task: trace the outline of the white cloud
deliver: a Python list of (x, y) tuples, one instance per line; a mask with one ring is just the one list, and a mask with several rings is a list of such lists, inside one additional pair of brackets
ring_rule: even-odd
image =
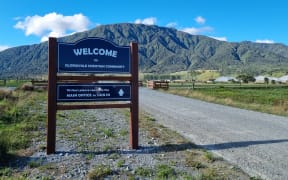
[(75, 32), (79, 32), (87, 30), (90, 23), (89, 19), (85, 16), (82, 14), (75, 14), (72, 16), (63, 16), (62, 14), (58, 14), (54, 12), (50, 13), (43, 16), (36, 15), (32, 16), (27, 16), (24, 21), (18, 21), (14, 27), (14, 28), (23, 30), (24, 31), (26, 36), (33, 35), (34, 35), (42, 37), (40, 41), (47, 40), (48, 36), (60, 37)]
[(212, 27), (206, 26), (204, 27), (197, 28), (193, 27), (188, 28), (180, 29), (182, 31), (193, 35), (197, 35), (202, 34), (208, 32), (212, 32), (214, 29)]
[(136, 24), (140, 24), (151, 25), (155, 25), (157, 21), (157, 18), (153, 17), (148, 17), (150, 18), (141, 19), (137, 19), (133, 22)]
[(166, 27), (172, 28), (176, 28), (178, 24), (175, 22), (171, 22), (167, 24)]
[(11, 47), (4, 45), (0, 45), (0, 52)]
[(276, 43), (272, 40), (265, 39), (263, 40), (258, 40), (254, 41), (257, 43), (264, 43), (271, 44)]
[(228, 37), (220, 37), (208, 36), (210, 37), (217, 40), (222, 41), (228, 41), (227, 38)]
[(199, 16), (194, 19), (198, 24), (205, 24), (206, 20), (206, 19), (201, 16)]

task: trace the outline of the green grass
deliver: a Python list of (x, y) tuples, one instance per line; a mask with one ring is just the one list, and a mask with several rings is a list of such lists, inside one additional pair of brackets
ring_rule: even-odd
[(200, 155), (202, 154), (196, 152), (196, 151), (194, 152), (186, 152), (185, 157), (185, 162), (186, 166), (191, 167), (195, 169), (206, 168), (206, 165), (203, 164), (204, 160), (202, 159)]
[(113, 147), (112, 146), (107, 144), (108, 145), (104, 145), (103, 150), (105, 152), (113, 150)]
[(139, 167), (135, 169), (135, 174), (139, 176), (150, 177), (154, 174), (153, 169), (149, 168), (141, 167)]
[(7, 176), (11, 176), (13, 172), (14, 171), (10, 168), (2, 168), (4, 169), (0, 169), (0, 177)]
[(109, 159), (116, 160), (120, 158), (121, 156), (121, 155), (117, 153), (113, 153), (109, 155), (108, 158)]
[(86, 156), (87, 161), (88, 160), (92, 160), (93, 159), (95, 155), (92, 153), (88, 153)]
[(3, 86), (8, 87), (19, 87), (23, 84), (31, 81), (27, 80), (6, 80), (6, 84), (4, 81), (5, 80), (0, 80), (0, 87), (5, 87)]
[(220, 85), (211, 87), (211, 85), (206, 86), (202, 85), (201, 88), (195, 88), (194, 90), (187, 88), (172, 88), (167, 92), (180, 95), (199, 99), (211, 102), (233, 106), (248, 109), (279, 115), (288, 116), (288, 86), (278, 85), (268, 85), (270, 86), (262, 85), (251, 85), (233, 86), (229, 84), (227, 85)]
[(122, 160), (122, 159), (116, 162), (118, 163), (116, 165), (118, 168), (123, 167), (124, 163), (125, 165), (125, 160)]
[(159, 164), (161, 165), (157, 165), (154, 170), (150, 168), (143, 167), (139, 167), (135, 169), (135, 175), (140, 176), (147, 177), (151, 177), (155, 175), (155, 179), (176, 179), (176, 175), (177, 175), (174, 169), (171, 167), (165, 164)]
[(28, 147), (33, 135), (37, 135), (33, 131), (37, 130), (38, 126), (40, 122), (45, 122), (46, 117), (41, 109), (40, 102), (45, 101), (45, 92), (26, 92), (19, 90), (15, 92), (11, 93), (7, 96), (0, 96), (0, 161), (8, 162), (10, 157), (18, 150)]
[(197, 80), (198, 81), (203, 81), (201, 82), (207, 81), (211, 79), (215, 79), (220, 76), (220, 73), (218, 71), (210, 70), (199, 70), (197, 71), (181, 71), (168, 74), (162, 74), (144, 73), (140, 73), (139, 75), (139, 79), (142, 80), (155, 80), (166, 79), (175, 80), (173, 79), (182, 80), (191, 80), (192, 78)]
[(204, 82), (205, 81), (212, 80), (210, 79), (215, 79), (219, 77), (220, 77), (220, 73), (217, 71), (212, 71), (206, 70), (208, 71), (203, 71), (201, 74), (197, 76), (197, 80), (200, 81)]
[(35, 168), (40, 167), (43, 162), (40, 160), (33, 160), (35, 161), (30, 161), (28, 164), (29, 168)]
[(114, 134), (113, 129), (107, 128), (102, 128), (102, 130), (105, 136), (108, 137), (114, 137)]
[(127, 136), (129, 133), (129, 131), (125, 129), (123, 129), (119, 131), (120, 136)]
[(235, 101), (245, 103), (253, 103), (265, 105), (272, 105), (280, 103), (283, 101), (288, 101), (288, 88), (283, 87), (279, 88), (278, 87), (272, 88), (267, 88), (263, 87), (265, 88), (222, 88), (204, 89), (198, 90), (205, 95), (212, 96), (214, 97), (223, 99), (224, 98), (230, 98)]
[(176, 179), (176, 174), (175, 170), (171, 167), (167, 165), (163, 164), (159, 165), (156, 168), (156, 179)]
[(218, 158), (214, 156), (211, 152), (205, 151), (204, 154), (204, 156), (207, 161), (212, 163), (213, 162), (219, 159), (220, 159), (222, 158)]
[(113, 173), (112, 169), (108, 166), (104, 165), (100, 164), (102, 165), (99, 165), (92, 170), (88, 173), (87, 178), (89, 180), (94, 180), (103, 179), (107, 176), (112, 174)]

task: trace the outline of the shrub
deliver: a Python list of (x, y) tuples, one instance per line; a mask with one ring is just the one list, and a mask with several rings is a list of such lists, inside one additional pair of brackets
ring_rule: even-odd
[(104, 179), (104, 177), (105, 177), (112, 174), (112, 171), (110, 167), (108, 166), (106, 166), (102, 164), (102, 165), (97, 166), (96, 168), (90, 171), (89, 172), (87, 175), (87, 179), (89, 180), (93, 180)]
[(151, 177), (153, 174), (153, 170), (151, 169), (140, 167), (136, 169), (135, 172), (136, 175), (147, 177)]
[(167, 165), (160, 165), (156, 167), (156, 178), (159, 179), (171, 179), (175, 178), (175, 173), (174, 169), (170, 167)]
[(102, 129), (105, 136), (110, 137), (114, 137), (114, 134), (112, 129), (108, 128), (103, 128), (105, 129)]
[(21, 90), (26, 91), (33, 91), (34, 90), (34, 86), (27, 84), (23, 84), (20, 88)]
[(13, 169), (7, 168), (2, 168), (4, 169), (0, 169), (0, 177), (11, 176), (13, 171), (11, 170)]
[(12, 94), (13, 91), (11, 90), (7, 90), (1, 89), (0, 92), (0, 100), (13, 97)]
[(206, 152), (205, 151), (204, 156), (208, 162), (213, 162), (217, 160), (217, 158), (210, 152)]

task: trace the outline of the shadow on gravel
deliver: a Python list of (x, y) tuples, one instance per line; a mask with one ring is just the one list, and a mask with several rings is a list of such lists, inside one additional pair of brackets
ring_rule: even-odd
[(249, 141), (231, 142), (215, 144), (204, 145), (200, 145), (198, 146), (209, 150), (220, 150), (234, 148), (239, 148), (251, 146), (256, 145), (270, 144), (279, 143), (283, 143), (288, 142), (288, 139), (281, 139), (277, 140), (271, 140), (253, 141)]
[[(0, 163), (0, 170), (4, 168), (9, 168), (7, 167), (14, 169), (23, 170), (28, 164), (28, 166), (32, 166), (36, 164), (39, 165), (43, 162), (44, 162), (45, 158), (44, 156), (42, 157), (36, 157), (22, 156), (14, 155), (10, 155), (5, 158), (7, 159), (2, 160)], [(0, 179), (2, 180), (1, 177), (1, 171), (0, 174)]]
[(110, 154), (116, 153), (121, 154), (148, 154), (166, 152), (171, 152), (182, 151), (190, 149), (194, 149), (198, 147), (195, 144), (191, 143), (186, 143), (184, 144), (169, 144), (158, 146), (139, 146), (139, 148), (137, 149), (125, 149), (102, 151), (60, 151), (56, 151), (56, 154), (64, 154), (68, 155), (73, 154), (93, 154), (95, 155)]

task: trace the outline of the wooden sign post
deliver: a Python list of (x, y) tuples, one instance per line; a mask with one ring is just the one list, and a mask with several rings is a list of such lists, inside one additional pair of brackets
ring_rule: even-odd
[[(47, 129), (47, 154), (51, 154), (55, 153), (56, 135), (56, 116), (57, 110), (89, 109), (106, 108), (130, 108), (130, 146), (134, 149), (138, 149), (138, 138), (139, 130), (138, 123), (139, 111), (138, 78), (138, 44), (132, 41), (129, 46), (118, 46), (107, 40), (99, 38), (88, 38), (82, 39), (74, 43), (58, 43), (56, 38), (49, 38), (49, 49), (48, 58), (49, 62), (48, 79), (48, 106)], [(109, 101), (109, 103), (86, 104), (84, 103), (92, 101)], [(81, 73), (81, 75), (66, 76), (68, 72), (74, 74)], [(79, 104), (69, 104), (69, 102), (82, 102)], [(105, 83), (96, 83), (99, 81), (105, 81)], [(106, 74), (115, 74), (113, 75), (104, 75)], [(119, 103), (114, 103), (118, 101), (122, 101)], [(120, 82), (115, 84), (115, 81)], [(94, 75), (87, 75), (92, 73)]]

